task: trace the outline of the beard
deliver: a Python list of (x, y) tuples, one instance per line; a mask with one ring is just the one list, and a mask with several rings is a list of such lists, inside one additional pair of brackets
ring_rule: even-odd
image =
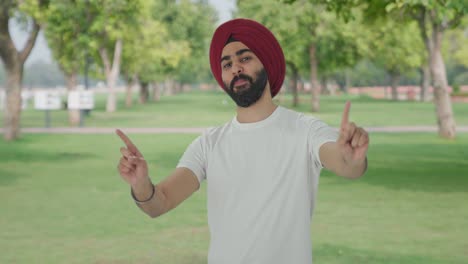
[[(229, 86), (225, 83), (226, 91), (236, 104), (240, 107), (248, 107), (256, 103), (262, 96), (266, 87), (268, 77), (265, 68), (256, 73), (255, 81), (253, 81), (253, 78), (249, 76), (244, 74), (240, 74), (234, 78), (231, 82)], [(236, 91), (234, 89), (234, 83), (239, 80), (244, 80), (249, 83), (244, 84), (235, 88), (241, 88)]]

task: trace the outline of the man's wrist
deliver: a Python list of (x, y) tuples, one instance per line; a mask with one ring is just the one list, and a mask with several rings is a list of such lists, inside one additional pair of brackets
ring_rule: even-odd
[(363, 175), (366, 172), (367, 168), (367, 155), (363, 160), (357, 163), (356, 162), (352, 168), (352, 171), (357, 172), (358, 176), (358, 177)]
[(155, 191), (155, 188), (151, 181), (149, 177), (148, 177), (146, 181), (131, 186), (131, 194), (133, 199), (138, 203), (143, 203), (152, 199), (154, 195)]
[(366, 172), (367, 168), (367, 156), (362, 160), (360, 161), (348, 162), (344, 159), (343, 158), (344, 164), (342, 168), (340, 175), (351, 178), (356, 178), (361, 176)]

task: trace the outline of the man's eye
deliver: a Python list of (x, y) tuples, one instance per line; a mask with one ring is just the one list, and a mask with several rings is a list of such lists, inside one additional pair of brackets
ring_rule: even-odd
[(243, 62), (245, 62), (251, 59), (250, 57), (245, 57), (240, 60)]
[(231, 67), (232, 63), (227, 63), (222, 67), (225, 69), (227, 69)]

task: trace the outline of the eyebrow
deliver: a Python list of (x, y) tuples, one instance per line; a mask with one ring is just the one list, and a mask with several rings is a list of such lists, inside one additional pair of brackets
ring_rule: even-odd
[[(242, 50), (238, 50), (235, 54), (237, 56), (239, 56), (246, 52), (253, 52), (249, 49), (240, 49)], [(229, 55), (225, 55), (227, 56), (223, 56), (221, 59), (221, 62), (225, 61), (223, 60), (228, 60), (232, 57)]]

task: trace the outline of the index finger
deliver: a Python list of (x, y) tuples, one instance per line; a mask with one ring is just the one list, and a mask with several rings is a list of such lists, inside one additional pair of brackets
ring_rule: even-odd
[(116, 133), (122, 140), (130, 151), (136, 154), (140, 154), (137, 148), (136, 147), (128, 137), (119, 129), (118, 130), (117, 128)]
[(341, 125), (341, 129), (344, 129), (345, 127), (349, 122), (349, 115), (351, 103), (350, 101), (347, 101), (345, 105), (344, 112), (343, 110)]

